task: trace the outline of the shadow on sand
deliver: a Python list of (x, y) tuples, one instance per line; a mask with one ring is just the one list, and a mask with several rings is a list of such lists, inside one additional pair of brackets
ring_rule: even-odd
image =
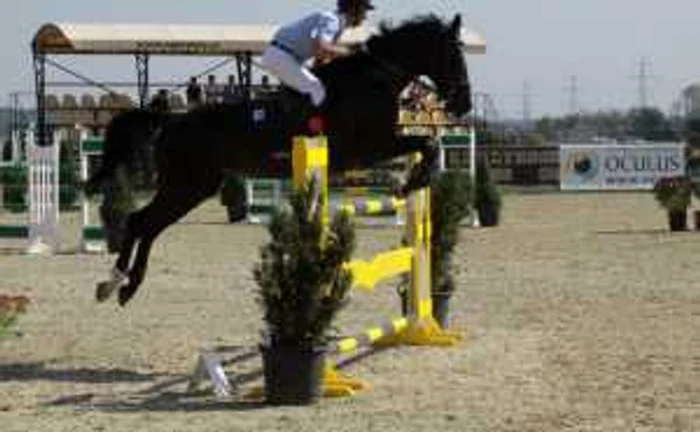
[[(145, 388), (116, 393), (100, 394), (93, 392), (87, 392), (57, 397), (45, 402), (44, 407), (71, 407), (77, 410), (96, 410), (114, 413), (129, 412), (159, 412), (242, 411), (262, 409), (271, 407), (260, 398), (246, 397), (246, 385), (261, 381), (263, 373), (260, 363), (259, 350), (248, 347), (220, 347), (212, 350), (222, 355), (222, 366), (228, 369), (227, 374), (235, 388), (241, 389), (239, 393), (230, 397), (217, 397), (213, 393), (210, 385), (195, 389), (189, 387), (192, 378), (191, 374), (168, 375), (158, 374), (144, 374), (121, 370), (90, 370), (86, 369), (51, 371), (36, 366), (8, 365), (7, 369), (15, 368), (15, 379), (48, 379), (90, 383), (115, 383), (119, 382), (152, 383)], [(358, 361), (391, 348), (380, 347), (362, 352), (339, 360), (337, 366), (340, 370)], [(248, 363), (245, 371), (240, 369), (241, 365)], [(230, 367), (236, 365), (237, 369), (233, 374)], [(26, 371), (17, 373), (17, 367)]]

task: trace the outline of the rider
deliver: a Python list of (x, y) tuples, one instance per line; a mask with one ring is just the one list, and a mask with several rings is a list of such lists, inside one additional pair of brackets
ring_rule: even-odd
[(345, 29), (359, 26), (365, 21), (368, 11), (374, 9), (371, 0), (337, 0), (337, 7), (336, 11), (316, 12), (305, 16), (280, 28), (273, 37), (272, 41), (263, 54), (261, 59), (262, 65), (285, 84), (310, 97), (311, 101), (316, 108), (320, 107), (326, 96), (325, 86), (312, 72), (309, 67), (309, 60), (324, 63), (349, 54), (349, 49), (337, 43)]

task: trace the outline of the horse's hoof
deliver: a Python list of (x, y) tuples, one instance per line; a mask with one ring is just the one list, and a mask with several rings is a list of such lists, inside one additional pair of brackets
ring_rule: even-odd
[(121, 287), (119, 293), (119, 305), (123, 307), (132, 299), (136, 292), (137, 288), (130, 285), (126, 285)]
[(110, 281), (104, 281), (106, 282), (101, 282), (97, 284), (96, 294), (96, 298), (97, 302), (103, 302), (109, 298), (112, 294), (114, 292), (115, 288), (114, 284)]

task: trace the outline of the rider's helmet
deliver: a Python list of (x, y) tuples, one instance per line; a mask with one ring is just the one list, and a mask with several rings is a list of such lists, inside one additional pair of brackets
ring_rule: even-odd
[(359, 8), (363, 8), (366, 10), (373, 10), (374, 6), (371, 2), (371, 0), (338, 0), (338, 9), (342, 12), (359, 9)]

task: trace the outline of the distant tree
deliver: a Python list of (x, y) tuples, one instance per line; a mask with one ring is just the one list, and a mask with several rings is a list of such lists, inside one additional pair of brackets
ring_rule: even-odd
[(555, 127), (555, 120), (550, 117), (546, 116), (535, 121), (534, 131), (547, 139), (554, 139), (556, 130)]
[(524, 139), (524, 144), (530, 146), (542, 146), (546, 145), (547, 141), (546, 136), (540, 133), (536, 132), (525, 134)]
[(492, 145), (496, 146), (501, 145), (506, 143), (506, 140), (503, 135), (491, 129), (487, 128), (481, 128), (476, 130), (476, 139), (478, 144), (483, 145)]
[(5, 161), (9, 161), (12, 157), (12, 144), (10, 139), (8, 138), (2, 142), (2, 144), (0, 160)]
[(700, 116), (700, 84), (693, 84), (684, 88), (682, 92), (682, 96), (684, 108), (684, 114), (688, 117), (696, 117)]
[(690, 116), (686, 121), (684, 131), (684, 137), (691, 147), (696, 148), (700, 148), (700, 116)]
[(675, 140), (676, 137), (669, 121), (659, 109), (655, 108), (636, 108), (629, 111), (628, 115), (629, 121), (629, 134), (634, 137), (640, 138), (649, 141), (668, 141)]

